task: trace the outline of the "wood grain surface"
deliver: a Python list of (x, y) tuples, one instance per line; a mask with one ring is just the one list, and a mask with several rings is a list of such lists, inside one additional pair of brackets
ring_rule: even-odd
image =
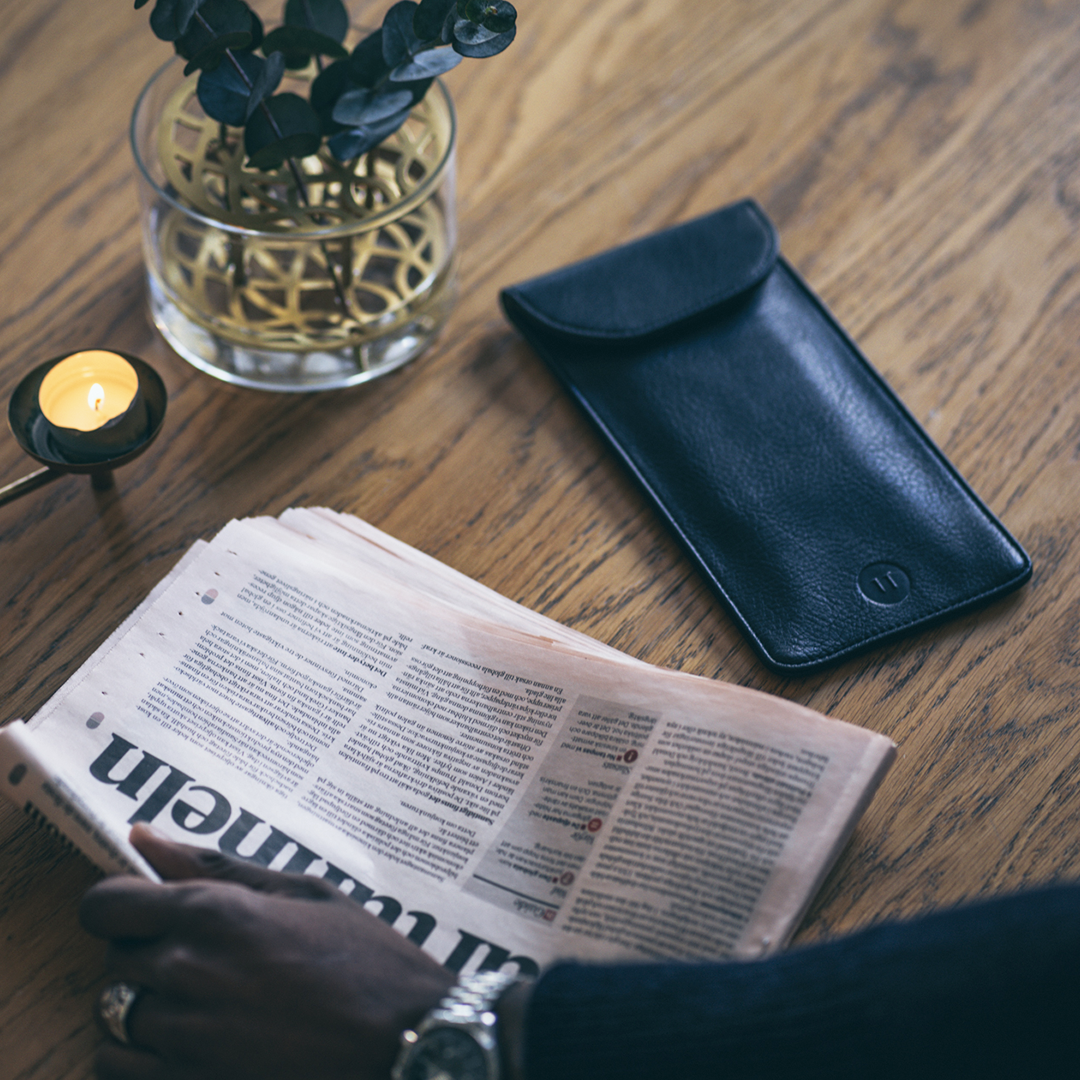
[[(170, 51), (149, 33), (146, 14), (119, 0), (0, 0), (0, 397), (37, 362), (97, 344), (141, 355), (160, 371), (171, 394), (165, 432), (106, 494), (70, 476), (0, 510), (0, 719), (32, 715), (197, 537), (211, 537), (229, 518), (320, 504), (355, 513), (518, 601), (651, 662), (768, 690), (896, 739), (900, 758), (804, 923), (802, 940), (1080, 873), (1080, 6), (1070, 0), (598, 0), (568, 5), (519, 0), (519, 40), (500, 58), (463, 64), (447, 77), (458, 108), (462, 299), (438, 344), (410, 366), (365, 388), (319, 395), (277, 395), (234, 389), (186, 366), (147, 322), (127, 119), (137, 91)], [(995, 606), (806, 679), (779, 679), (762, 667), (630, 481), (496, 307), (498, 288), (749, 194), (757, 198), (780, 227), (785, 251), (964, 475), (1034, 557), (1033, 582)], [(98, 1035), (90, 1017), (103, 951), (79, 932), (74, 911), (93, 871), (7, 807), (0, 807), (0, 1080), (85, 1078)], [(6, 431), (0, 439), (0, 485), (32, 468)], [(378, 22), (386, 4), (353, 4), (356, 24)], [(256, 5), (276, 21), (279, 3)]]

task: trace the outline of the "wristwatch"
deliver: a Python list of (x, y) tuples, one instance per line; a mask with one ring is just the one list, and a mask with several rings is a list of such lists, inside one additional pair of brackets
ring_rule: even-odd
[(501, 995), (518, 980), (516, 976), (495, 971), (485, 971), (463, 976), (436, 1008), (430, 1011), (415, 1029), (403, 1032), (401, 1039), (402, 1046), (391, 1074), (394, 1080), (500, 1080), (500, 1057), (496, 1034), (497, 1016), (493, 1010)]

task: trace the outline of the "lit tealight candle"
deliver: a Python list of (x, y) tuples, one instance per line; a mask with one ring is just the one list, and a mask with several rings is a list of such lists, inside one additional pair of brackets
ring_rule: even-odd
[(39, 390), (39, 405), (46, 419), (55, 426), (86, 432), (96, 430), (127, 411), (139, 390), (138, 377), (132, 365), (121, 355), (101, 350), (89, 350), (70, 355), (58, 363), (46, 375)]
[(0, 507), (68, 473), (89, 473), (95, 489), (103, 490), (112, 485), (112, 470), (133, 460), (150, 446), (161, 430), (167, 407), (167, 390), (159, 375), (143, 359), (103, 350), (86, 350), (46, 361), (27, 373), (18, 383), (8, 404), (8, 423), (21, 448), (45, 467), (0, 488)]
[(136, 370), (122, 355), (103, 350), (88, 350), (75, 353), (57, 362), (44, 377), (39, 388), (38, 401), (49, 439), (64, 456), (88, 461), (108, 459), (122, 454), (135, 447), (145, 437), (146, 418)]

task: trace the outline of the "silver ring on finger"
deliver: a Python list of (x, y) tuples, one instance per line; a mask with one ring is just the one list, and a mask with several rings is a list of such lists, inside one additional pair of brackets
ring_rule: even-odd
[(129, 1014), (140, 993), (140, 988), (125, 982), (117, 982), (108, 986), (102, 991), (98, 1004), (98, 1012), (106, 1029), (112, 1037), (122, 1044), (130, 1045), (131, 1041), (127, 1026)]

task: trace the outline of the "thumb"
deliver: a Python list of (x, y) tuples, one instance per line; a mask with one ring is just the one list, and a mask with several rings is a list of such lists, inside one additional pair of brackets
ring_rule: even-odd
[(258, 891), (301, 898), (320, 899), (344, 898), (344, 894), (322, 879), (302, 875), (284, 874), (214, 850), (179, 843), (169, 839), (145, 823), (137, 823), (132, 828), (129, 841), (166, 880), (212, 879), (234, 882)]
[(132, 827), (129, 837), (132, 844), (162, 876), (166, 880), (183, 880), (208, 876), (203, 857), (207, 852), (200, 848), (171, 841), (146, 823), (137, 823)]

